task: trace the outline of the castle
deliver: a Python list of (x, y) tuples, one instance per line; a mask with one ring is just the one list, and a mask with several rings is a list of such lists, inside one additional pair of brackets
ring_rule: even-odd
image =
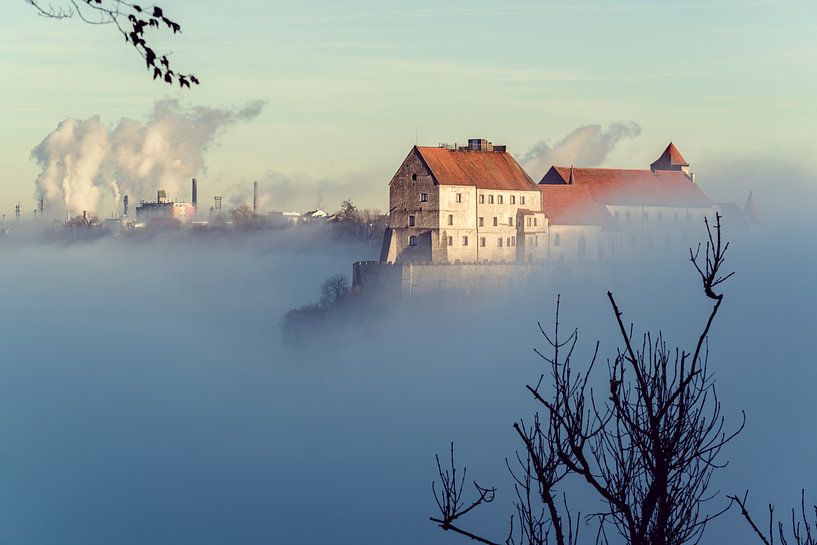
[(390, 182), (389, 226), (384, 239), (380, 262), (479, 263), (562, 261), (598, 261), (637, 257), (647, 251), (660, 252), (662, 247), (689, 237), (692, 226), (699, 227), (704, 216), (712, 214), (716, 207), (695, 182), (687, 162), (671, 142), (658, 159), (645, 170), (622, 169), (576, 168), (570, 166), (552, 166), (536, 184), (503, 146), (495, 146), (485, 139), (471, 139), (466, 147), (413, 147)]
[(482, 139), (470, 139), (465, 147), (413, 147), (390, 182), (389, 224), (385, 233), (379, 262), (356, 262), (354, 269), (354, 285), (392, 285), (405, 294), (421, 291), (462, 285), (511, 282), (508, 277), (521, 274), (531, 267), (544, 264), (605, 262), (682, 255), (686, 248), (703, 236), (703, 219), (721, 211), (697, 185), (687, 162), (672, 142), (647, 169), (578, 168), (553, 165), (536, 184), (504, 147)]

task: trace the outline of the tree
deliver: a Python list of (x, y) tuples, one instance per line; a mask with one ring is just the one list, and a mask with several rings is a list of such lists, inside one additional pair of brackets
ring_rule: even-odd
[[(588, 386), (599, 352), (598, 340), (588, 366), (582, 371), (572, 361), (579, 337), (576, 329), (564, 338), (560, 331), (558, 297), (552, 336), (539, 326), (549, 348), (547, 356), (537, 350), (547, 369), (528, 390), (540, 409), (527, 423), (521, 419), (513, 426), (523, 446), (514, 463), (507, 465), (515, 482), (516, 512), (512, 517), (507, 544), (542, 545), (554, 541), (558, 545), (576, 545), (581, 515), (573, 516), (567, 498), (557, 493), (562, 482), (570, 477), (587, 486), (604, 505), (602, 511), (591, 516), (598, 524), (597, 542), (608, 543), (608, 534), (615, 532), (629, 545), (680, 545), (698, 542), (709, 521), (726, 511), (729, 505), (713, 511), (707, 508), (712, 471), (722, 466), (720, 451), (743, 427), (742, 423), (735, 432), (727, 433), (713, 379), (708, 370), (708, 336), (724, 296), (715, 290), (733, 274), (720, 273), (729, 244), (722, 244), (720, 218), (717, 214), (713, 230), (708, 223), (705, 253), (690, 250), (690, 259), (700, 277), (704, 292), (713, 305), (690, 349), (668, 348), (661, 334), (645, 333), (638, 343), (634, 338), (632, 325), (627, 325), (611, 291), (608, 297), (622, 345), (608, 360), (607, 391), (601, 396)], [(495, 499), (496, 489), (475, 484), (476, 496), (471, 502), (463, 500), (464, 472), (458, 482), (452, 449), (449, 469), (438, 466), (441, 489), (431, 485), (440, 515), (430, 518), (442, 528), (490, 545), (499, 543), (461, 527), (460, 517)]]
[(146, 31), (153, 29), (159, 30), (164, 29), (171, 31), (174, 35), (181, 32), (181, 25), (167, 17), (161, 7), (155, 5), (146, 7), (123, 0), (64, 0), (62, 5), (43, 4), (40, 0), (22, 0), (34, 8), (39, 15), (53, 19), (66, 19), (76, 16), (84, 22), (93, 25), (113, 25), (144, 60), (154, 80), (160, 79), (171, 86), (175, 81), (181, 88), (199, 84), (199, 80), (195, 75), (179, 73), (172, 68), (168, 55), (159, 53), (149, 44)]
[(345, 296), (348, 291), (349, 286), (347, 278), (341, 274), (336, 274), (326, 279), (321, 286), (320, 293), (320, 305), (324, 307), (338, 302)]
[(229, 211), (229, 214), (233, 224), (237, 227), (245, 228), (254, 225), (257, 219), (257, 215), (253, 211), (248, 205), (241, 205), (236, 208)]

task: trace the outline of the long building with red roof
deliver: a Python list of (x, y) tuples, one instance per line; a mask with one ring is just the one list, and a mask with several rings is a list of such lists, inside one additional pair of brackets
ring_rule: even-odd
[(675, 250), (697, 233), (704, 217), (713, 213), (715, 206), (695, 182), (688, 163), (672, 142), (648, 169), (608, 169), (553, 165), (536, 184), (503, 146), (495, 146), (486, 139), (470, 139), (467, 147), (413, 147), (390, 182), (390, 219), (381, 254), (381, 262), (473, 263), (551, 261), (590, 261), (637, 257), (663, 248)]

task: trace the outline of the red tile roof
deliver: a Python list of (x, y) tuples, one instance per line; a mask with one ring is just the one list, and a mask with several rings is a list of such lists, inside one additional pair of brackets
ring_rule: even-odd
[(605, 206), (595, 201), (588, 187), (583, 185), (555, 184), (540, 184), (539, 189), (541, 194), (543, 211), (551, 224), (570, 225), (606, 225), (611, 223), (611, 217)]
[[(713, 204), (700, 188), (682, 171), (659, 171), (623, 169), (573, 168), (574, 185), (586, 187), (595, 201), (602, 204), (619, 205), (693, 207), (708, 207)], [(570, 178), (571, 167), (553, 166), (540, 181), (540, 185), (567, 185)]]
[(453, 185), (474, 186), (484, 189), (536, 191), (538, 187), (510, 154), (503, 151), (483, 151), (429, 147), (414, 147), (432, 174), (437, 183), (444, 185)]
[(670, 143), (659, 158), (651, 164), (651, 168), (662, 168), (678, 166), (689, 166), (689, 164), (683, 157), (673, 143), (671, 141)]

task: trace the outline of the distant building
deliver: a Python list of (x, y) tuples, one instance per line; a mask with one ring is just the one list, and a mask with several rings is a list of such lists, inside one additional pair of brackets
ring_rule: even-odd
[[(677, 253), (678, 247), (700, 237), (703, 216), (712, 216), (719, 209), (696, 184), (687, 162), (671, 142), (649, 169), (611, 169), (552, 166), (536, 185), (504, 147), (482, 139), (471, 139), (466, 147), (413, 147), (390, 182), (390, 213), (381, 254), (381, 263), (474, 263), (568, 261), (575, 262), (635, 258), (646, 254)], [(744, 209), (756, 213), (752, 198)]]
[(146, 223), (149, 225), (159, 227), (171, 227), (178, 226), (183, 223), (188, 223), (194, 221), (196, 209), (192, 203), (184, 202), (170, 201), (165, 190), (161, 189), (157, 191), (157, 199), (155, 202), (143, 201), (136, 207), (136, 217), (137, 221)]

